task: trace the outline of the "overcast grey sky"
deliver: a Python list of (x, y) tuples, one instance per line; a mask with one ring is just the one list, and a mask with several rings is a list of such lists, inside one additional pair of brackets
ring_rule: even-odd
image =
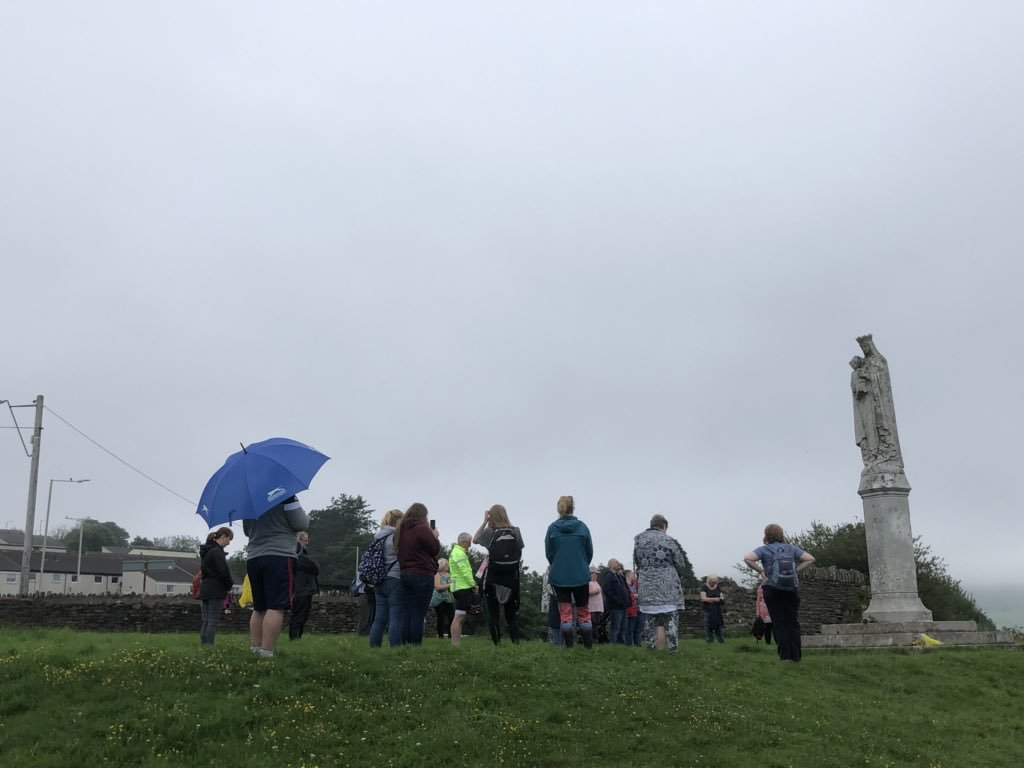
[[(502, 502), (526, 535), (528, 565), (542, 567), (544, 532), (561, 494), (571, 494), (595, 538), (596, 559), (630, 558), (633, 536), (656, 511), (665, 514), (698, 571), (727, 574), (772, 521), (792, 531), (861, 516), (847, 363), (868, 331), (890, 364), (914, 528), (971, 591), (1019, 579), (1021, 360), (1024, 153), (1024, 4), (1006, 3), (435, 3), (172, 3), (2, 3), (0, 13), (0, 251), (3, 255), (3, 357), (0, 398), (27, 404), (40, 392), (49, 407), (114, 452), (192, 500), (237, 444), (282, 435), (313, 444), (332, 457), (302, 501), (314, 509), (339, 493), (362, 494), (378, 512), (423, 500), (447, 540), (475, 527), (487, 505)], [(41, 529), (49, 478), (90, 477), (88, 485), (55, 484), (51, 528), (69, 515), (117, 521), (134, 535), (205, 534), (194, 508), (119, 464), (47, 413), (37, 515)], [(30, 465), (13, 430), (0, 430), (1, 524), (23, 525)]]

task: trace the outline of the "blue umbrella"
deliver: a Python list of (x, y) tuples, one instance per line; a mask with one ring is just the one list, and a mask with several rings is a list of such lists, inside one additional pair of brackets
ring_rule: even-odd
[(200, 498), (197, 513), (211, 528), (240, 520), (257, 518), (289, 497), (307, 489), (312, 479), (329, 457), (304, 444), (285, 438), (272, 438), (248, 446), (228, 457), (223, 466), (210, 478)]

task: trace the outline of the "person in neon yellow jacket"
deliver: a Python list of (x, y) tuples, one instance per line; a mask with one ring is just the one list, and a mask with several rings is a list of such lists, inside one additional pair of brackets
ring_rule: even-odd
[(472, 536), (467, 531), (459, 534), (457, 542), (453, 547), (449, 559), (449, 563), (452, 583), (451, 588), (452, 594), (455, 600), (455, 613), (451, 627), (451, 636), (452, 646), (460, 646), (462, 628), (466, 613), (470, 606), (474, 592), (478, 589), (474, 578), (472, 564), (468, 555), (468, 550), (472, 543)]

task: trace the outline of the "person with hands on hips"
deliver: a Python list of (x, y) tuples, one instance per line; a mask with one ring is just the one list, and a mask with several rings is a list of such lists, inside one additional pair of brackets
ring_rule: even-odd
[[(802, 657), (802, 648), (799, 618), (800, 601), (798, 575), (813, 565), (815, 558), (809, 553), (794, 545), (787, 542), (783, 529), (777, 524), (770, 524), (764, 528), (763, 545), (746, 554), (743, 559), (748, 567), (758, 573), (762, 581), (764, 599), (772, 621), (778, 655), (781, 661), (799, 662)], [(769, 575), (776, 560), (796, 565), (792, 584), (785, 587), (772, 583), (773, 579)]]

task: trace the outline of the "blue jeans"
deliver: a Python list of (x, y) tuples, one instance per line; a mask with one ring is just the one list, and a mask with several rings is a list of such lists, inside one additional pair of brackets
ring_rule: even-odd
[(610, 628), (609, 635), (610, 643), (615, 644), (626, 644), (626, 636), (627, 620), (626, 609), (612, 609), (610, 612)]
[(643, 613), (638, 611), (637, 617), (627, 617), (626, 645), (639, 647), (642, 643), (642, 635), (645, 621)]
[(404, 625), (402, 636), (403, 641), (415, 645), (421, 645), (425, 622), (430, 600), (434, 589), (434, 581), (433, 576), (422, 574), (404, 573), (400, 576), (404, 619)]
[(552, 596), (549, 601), (548, 616), (548, 623), (549, 637), (553, 645), (558, 646), (562, 646), (562, 639), (560, 625), (559, 611), (557, 602)]
[(381, 647), (385, 629), (387, 627), (390, 646), (402, 645), (402, 608), (400, 579), (396, 577), (389, 577), (374, 587), (376, 601), (374, 618), (370, 631), (370, 648)]

